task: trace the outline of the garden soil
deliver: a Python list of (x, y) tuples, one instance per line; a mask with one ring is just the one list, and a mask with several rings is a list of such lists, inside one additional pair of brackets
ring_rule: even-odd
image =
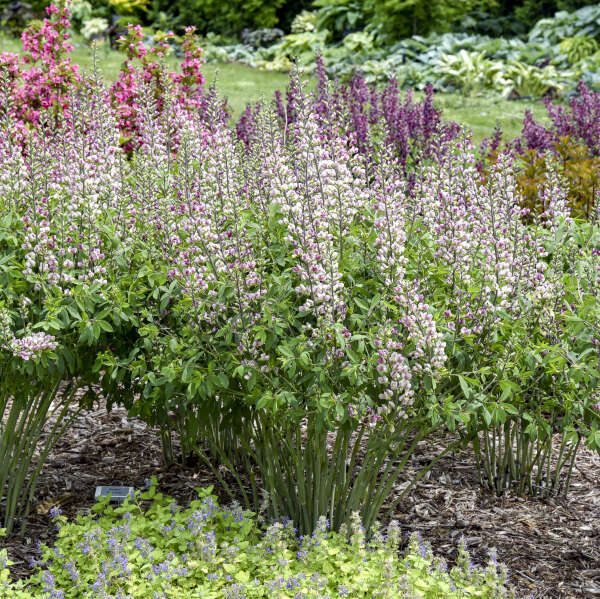
[[(568, 497), (543, 500), (522, 498), (509, 495), (499, 498), (479, 486), (473, 455), (465, 450), (442, 459), (411, 494), (397, 506), (395, 517), (407, 534), (418, 530), (424, 539), (432, 544), (435, 553), (453, 564), (460, 537), (464, 535), (474, 562), (485, 563), (490, 549), (497, 551), (498, 560), (506, 564), (509, 570), (509, 581), (519, 598), (600, 598), (600, 457), (583, 448), (573, 474), (572, 487)], [(125, 410), (117, 409), (109, 413), (102, 411), (82, 411), (51, 454), (42, 472), (24, 538), (13, 537), (0, 541), (7, 546), (14, 578), (27, 577), (31, 572), (28, 563), (39, 556), (38, 542), (51, 543), (57, 533), (48, 511), (58, 505), (69, 518), (86, 511), (94, 504), (94, 492), (97, 485), (125, 485), (143, 489), (146, 480), (156, 475), (162, 492), (175, 497), (183, 506), (197, 495), (194, 489), (212, 484), (223, 502), (229, 502), (210, 470), (197, 466), (188, 467), (177, 464), (165, 469), (161, 464), (161, 449), (156, 432), (137, 419), (128, 418)], [(408, 482), (411, 470), (416, 472), (440, 450), (432, 443), (420, 443), (404, 480), (395, 488), (398, 493)]]

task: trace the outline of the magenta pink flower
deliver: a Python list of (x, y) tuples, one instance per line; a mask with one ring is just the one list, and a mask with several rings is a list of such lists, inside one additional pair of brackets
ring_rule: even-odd
[(81, 79), (77, 66), (71, 61), (69, 54), (74, 47), (69, 43), (70, 13), (66, 6), (57, 7), (51, 4), (47, 9), (48, 17), (39, 25), (32, 24), (22, 33), (23, 54), (22, 58), (15, 54), (3, 53), (0, 57), (0, 70), (7, 73), (11, 92), (13, 117), (21, 125), (17, 129), (17, 137), (23, 138), (26, 125), (39, 126), (42, 114), (51, 119), (59, 113), (68, 113), (69, 99), (72, 88), (80, 83)]
[(127, 58), (123, 65), (118, 78), (110, 89), (111, 102), (116, 112), (126, 149), (131, 150), (140, 144), (140, 101), (145, 89), (151, 92), (159, 112), (165, 110), (164, 99), (168, 96), (177, 106), (189, 111), (198, 109), (203, 105), (202, 90), (204, 79), (200, 69), (204, 62), (201, 49), (196, 44), (193, 26), (187, 28), (182, 46), (184, 57), (180, 72), (168, 72), (162, 59), (170, 48), (168, 40), (174, 36), (170, 32), (155, 46), (148, 48), (144, 43), (144, 36), (141, 26), (129, 25), (127, 37), (120, 38), (120, 42), (127, 53)]

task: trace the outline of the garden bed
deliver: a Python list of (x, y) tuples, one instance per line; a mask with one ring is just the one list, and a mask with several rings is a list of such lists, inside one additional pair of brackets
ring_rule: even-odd
[[(3, 536), (28, 527), (26, 540), (9, 540), (10, 558), (0, 550), (0, 580), (41, 567), (30, 581), (0, 585), (0, 597), (151, 596), (276, 597), (505, 597), (506, 562), (519, 597), (577, 597), (598, 595), (598, 460), (580, 446), (600, 452), (600, 214), (596, 203), (600, 99), (582, 84), (568, 108), (548, 104), (549, 129), (526, 114), (522, 138), (504, 146), (500, 130), (478, 153), (457, 124), (444, 121), (429, 86), (421, 103), (393, 83), (379, 90), (360, 79), (332, 88), (321, 60), (315, 93), (308, 95), (294, 73), (286, 96), (244, 111), (233, 131), (221, 99), (203, 87), (200, 50), (191, 30), (186, 33), (180, 73), (158, 63), (161, 46), (146, 48), (140, 27), (128, 28), (128, 58), (114, 86), (81, 77), (68, 58), (68, 12), (63, 6), (24, 36), (25, 57), (10, 55), (11, 80), (4, 88), (4, 137), (0, 136), (0, 421), (0, 495)], [(152, 486), (131, 505), (67, 524), (68, 517), (88, 512), (100, 484)], [(258, 517), (217, 505), (235, 499), (252, 506)], [(511, 494), (550, 498), (570, 488), (569, 499), (524, 499)], [(50, 65), (33, 85), (31, 64)], [(384, 539), (375, 521), (395, 517)], [(565, 154), (577, 176), (563, 178)], [(37, 101), (49, 94), (53, 104), (40, 113)], [(168, 469), (180, 453), (196, 458)], [(190, 507), (182, 511), (153, 486)], [(578, 174), (584, 164), (591, 183)], [(170, 428), (181, 434), (171, 445)]]
[[(489, 548), (496, 547), (499, 560), (508, 566), (511, 584), (516, 588), (518, 597), (532, 596), (564, 599), (600, 596), (600, 457), (582, 448), (574, 471), (571, 492), (566, 499), (528, 500), (508, 495), (501, 499), (480, 488), (472, 454), (467, 451), (443, 459), (398, 507), (396, 516), (405, 532), (419, 531), (432, 544), (435, 553), (453, 563), (460, 536), (465, 536), (475, 562), (485, 563)], [(109, 414), (99, 410), (82, 412), (50, 456), (41, 476), (25, 537), (5, 539), (10, 559), (15, 562), (11, 573), (18, 578), (29, 576), (29, 559), (37, 557), (36, 542), (50, 543), (55, 535), (55, 527), (49, 514), (50, 509), (58, 505), (69, 518), (94, 504), (95, 485), (104, 484), (125, 484), (140, 488), (155, 474), (161, 489), (184, 505), (194, 498), (196, 488), (215, 484), (215, 491), (225, 503), (228, 499), (208, 469), (179, 466), (162, 468), (160, 443), (155, 432), (141, 421), (129, 418), (124, 410), (117, 409)], [(422, 460), (430, 459), (434, 448), (423, 442), (404, 476), (410, 478)]]

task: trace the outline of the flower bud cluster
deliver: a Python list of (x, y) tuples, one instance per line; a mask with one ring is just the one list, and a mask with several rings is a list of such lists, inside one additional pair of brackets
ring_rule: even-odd
[(315, 115), (306, 101), (299, 107), (297, 119), (294, 124), (290, 146), (280, 141), (275, 148), (270, 163), (272, 175), (270, 197), (280, 207), (288, 233), (285, 240), (289, 245), (296, 262), (294, 269), (299, 281), (295, 291), (306, 298), (301, 311), (314, 312), (330, 323), (345, 317), (346, 309), (340, 263), (343, 259), (343, 250), (350, 225), (366, 204), (369, 195), (361, 159), (354, 148), (348, 148), (340, 138), (326, 139), (316, 122)]
[(102, 92), (93, 87), (83, 89), (71, 102), (71, 116), (54, 135), (30, 140), (20, 170), (23, 174), (21, 201), (17, 207), (23, 226), (22, 249), (26, 251), (24, 275), (39, 287), (47, 285), (67, 290), (74, 284), (107, 285), (107, 265), (112, 247), (103, 230), (103, 220), (109, 214), (116, 221), (122, 208), (120, 200), (120, 169), (121, 153), (116, 125)]
[(55, 350), (58, 346), (54, 336), (41, 332), (37, 332), (18, 339), (14, 338), (6, 343), (6, 347), (16, 356), (26, 361), (39, 356), (42, 352)]
[[(451, 288), (451, 301), (447, 316), (450, 329), (461, 335), (480, 335), (494, 325), (501, 311), (518, 316), (526, 305), (537, 305), (555, 296), (557, 291), (547, 276), (547, 254), (542, 233), (525, 225), (516, 187), (510, 155), (502, 155), (483, 186), (475, 166), (472, 152), (467, 146), (450, 159), (429, 170), (419, 203), (426, 232), (434, 249), (433, 263), (444, 272), (445, 281)], [(552, 200), (557, 206), (551, 209), (557, 222), (564, 214), (557, 200)]]

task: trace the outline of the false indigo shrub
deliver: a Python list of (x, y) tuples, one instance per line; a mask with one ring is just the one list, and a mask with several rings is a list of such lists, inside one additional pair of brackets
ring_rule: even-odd
[[(176, 157), (168, 151), (165, 121), (148, 120), (147, 146), (135, 156), (134, 168), (149, 174), (138, 223), (148, 255), (182, 294), (169, 297), (171, 321), (145, 330), (151, 341), (132, 364), (143, 393), (133, 411), (165, 427), (165, 406), (172, 411), (188, 450), (208, 441), (210, 453), (226, 463), (248, 504), (260, 504), (259, 489), (266, 489), (272, 516), (289, 516), (306, 533), (324, 514), (337, 530), (357, 510), (368, 530), (420, 440), (447, 427), (474, 444), (483, 481), (500, 493), (511, 486), (522, 492), (565, 492), (581, 437), (597, 449), (600, 441), (594, 395), (598, 388), (597, 355), (597, 234), (572, 221), (559, 180), (549, 175), (543, 193), (545, 209), (533, 224), (524, 224), (511, 157), (503, 154), (483, 186), (471, 145), (464, 141), (419, 166), (409, 190), (404, 161), (382, 135), (368, 135), (369, 153), (360, 151), (354, 135), (324, 119), (316, 101), (295, 90), (292, 117), (284, 125), (267, 106), (255, 113), (251, 135), (238, 147), (231, 132), (216, 125), (200, 130), (188, 120), (183, 124)], [(564, 443), (554, 465), (550, 443), (553, 432), (562, 433)], [(428, 464), (403, 492), (407, 493), (432, 464)]]
[[(8, 563), (5, 551), (0, 551), (0, 599), (40, 599), (50, 597), (77, 599), (100, 597), (142, 599), (153, 597), (187, 598), (204, 596), (219, 599), (242, 597), (312, 598), (341, 597), (389, 599), (397, 596), (440, 598), (476, 597), (498, 599), (510, 596), (506, 588), (506, 569), (496, 563), (493, 552), (486, 568), (473, 566), (463, 541), (460, 546), (457, 565), (449, 569), (415, 533), (402, 554), (398, 552), (402, 534), (396, 522), (391, 523), (385, 536), (380, 533), (367, 542), (359, 519), (355, 516), (345, 534), (332, 533), (325, 518), (320, 519), (313, 534), (300, 536), (289, 520), (274, 523), (265, 530), (259, 528), (252, 514), (235, 505), (228, 508), (219, 507), (210, 489), (199, 490), (199, 498), (184, 509), (152, 488), (117, 509), (107, 506), (106, 499), (93, 507), (93, 515), (81, 516), (71, 524), (57, 511), (53, 516), (59, 527), (58, 539), (53, 547), (42, 547), (42, 555), (35, 565), (36, 572), (28, 579), (12, 584), (8, 582)], [(144, 500), (151, 500), (150, 506), (144, 509)]]
[[(147, 160), (162, 181), (171, 176), (171, 186), (145, 191), (146, 206), (157, 206), (160, 212), (147, 211), (148, 222), (138, 222), (153, 250), (160, 249), (168, 275), (183, 291), (171, 307), (181, 325), (173, 330), (153, 330), (152, 356), (141, 355), (132, 368), (152, 368), (144, 377), (144, 393), (159, 410), (156, 422), (164, 419), (159, 406), (175, 405), (182, 422), (183, 442), (193, 447), (197, 437), (215, 440), (214, 452), (231, 461), (245, 455), (249, 476), (257, 465), (274, 516), (289, 515), (305, 533), (313, 529), (320, 515), (327, 515), (337, 530), (357, 510), (369, 528), (419, 441), (440, 426), (441, 417), (431, 423), (426, 410), (452, 411), (452, 405), (439, 406), (434, 384), (444, 364), (444, 343), (426, 304), (402, 296), (415, 284), (403, 277), (405, 215), (401, 164), (390, 155), (373, 165), (375, 181), (370, 183), (363, 156), (336, 131), (325, 137), (316, 123), (311, 103), (298, 96), (296, 119), (283, 136), (272, 114), (263, 110), (256, 145), (243, 155), (226, 129), (215, 127), (199, 141), (195, 130), (182, 131), (178, 154), (173, 158), (162, 144), (167, 137), (159, 122), (149, 145), (136, 156), (135, 168), (142, 170)], [(327, 432), (337, 433), (335, 457), (328, 458)], [(224, 437), (235, 440), (224, 452), (218, 441)], [(366, 443), (367, 459), (356, 460), (362, 442)], [(226, 435), (227, 421), (244, 427)], [(140, 401), (133, 409), (146, 416), (148, 407)], [(170, 172), (183, 175), (183, 189)], [(252, 501), (258, 502), (257, 485), (254, 480)], [(407, 347), (412, 363), (399, 351)]]
[[(525, 226), (516, 183), (510, 155), (503, 154), (483, 185), (475, 174), (471, 155), (454, 156), (434, 168), (442, 173), (437, 182), (435, 176), (425, 179), (424, 221), (436, 234), (436, 255), (447, 262), (441, 271), (450, 285), (445, 294), (451, 299), (447, 310), (457, 318), (450, 328), (455, 334), (448, 348), (448, 369), (457, 377), (467, 413), (474, 409), (478, 417), (471, 421), (474, 445), (483, 482), (499, 494), (509, 487), (528, 494), (566, 493), (582, 432), (591, 424), (590, 444), (597, 448), (597, 413), (594, 408), (598, 382), (597, 359), (598, 319), (592, 314), (598, 287), (597, 265), (598, 237), (596, 228), (577, 224), (569, 217), (565, 189), (551, 170), (539, 195), (543, 210), (531, 224)], [(552, 436), (557, 433), (562, 437), (557, 459), (553, 453)], [(430, 262), (429, 271), (434, 276), (437, 269)]]
[[(84, 87), (71, 98), (71, 116), (50, 135), (43, 122), (44, 135), (31, 134), (23, 147), (12, 142), (11, 133), (18, 124), (10, 110), (4, 110), (0, 130), (0, 193), (1, 197), (0, 248), (3, 257), (0, 275), (0, 512), (4, 525), (9, 532), (26, 513), (34, 491), (37, 475), (54, 443), (81, 403), (87, 405), (94, 399), (93, 385), (100, 382), (95, 356), (106, 348), (117, 357), (126, 356), (135, 337), (136, 308), (132, 292), (126, 298), (114, 284), (120, 268), (127, 269), (127, 262), (120, 253), (119, 202), (123, 157), (116, 123), (109, 112), (106, 93)], [(103, 390), (108, 402), (120, 379), (103, 380)], [(56, 419), (38, 448), (42, 428), (51, 412)], [(121, 386), (119, 396), (127, 395), (129, 386)]]
[[(597, 257), (598, 238), (594, 227), (576, 226), (567, 220), (565, 226), (554, 230), (553, 236), (544, 244), (557, 271), (564, 273), (564, 297), (579, 297), (574, 301), (569, 299), (569, 308), (579, 304), (582, 310), (563, 321), (557, 319), (551, 341), (570, 339), (571, 351), (553, 342), (550, 348), (542, 346), (538, 353), (522, 352), (522, 366), (513, 367), (515, 372), (530, 373), (530, 382), (537, 381), (535, 389), (530, 383), (524, 395), (532, 407), (537, 403), (535, 419), (529, 411), (522, 412), (523, 403), (511, 407), (513, 414), (508, 416), (502, 409), (500, 420), (488, 413), (482, 434), (475, 439), (478, 462), (483, 477), (491, 488), (500, 494), (507, 486), (514, 486), (520, 491), (535, 495), (566, 491), (581, 438), (577, 418), (585, 422), (599, 405), (593, 399), (587, 405), (579, 406), (570, 399), (578, 391), (581, 377), (578, 360), (597, 344), (597, 323), (584, 334), (578, 320), (589, 318), (587, 303), (595, 300), (597, 279), (593, 272)], [(579, 95), (570, 100), (569, 107), (553, 105), (550, 99), (545, 100), (551, 125), (544, 126), (536, 122), (530, 113), (526, 113), (522, 136), (512, 143), (517, 166), (516, 181), (523, 217), (529, 222), (545, 222), (556, 210), (561, 211), (568, 205), (572, 214), (598, 223), (598, 178), (599, 174), (598, 117), (600, 110), (600, 95), (587, 89), (584, 83), (578, 85)], [(493, 142), (484, 144), (489, 160), (488, 165), (498, 162), (501, 131), (497, 131)], [(548, 385), (556, 386), (557, 380), (568, 384), (566, 388), (551, 390), (550, 397), (563, 396), (562, 403), (548, 402)], [(572, 287), (573, 277), (578, 279), (585, 270), (582, 280), (588, 281), (583, 288)], [(501, 396), (511, 397), (513, 393), (505, 381)], [(539, 365), (544, 362), (552, 366), (550, 371), (542, 372)], [(519, 394), (524, 392), (521, 384), (515, 376), (512, 383), (516, 383)], [(553, 437), (559, 432), (558, 447), (553, 447)], [(588, 257), (582, 260), (582, 252)]]

